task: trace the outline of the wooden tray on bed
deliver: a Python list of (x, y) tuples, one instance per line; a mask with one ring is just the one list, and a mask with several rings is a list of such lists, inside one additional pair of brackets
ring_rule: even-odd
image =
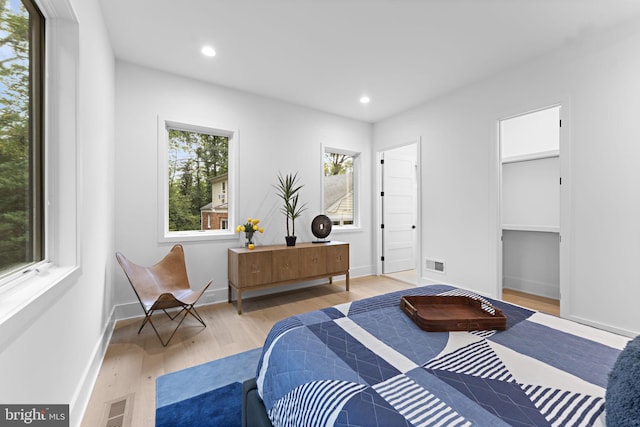
[(506, 330), (506, 317), (501, 310), (486, 302), (466, 296), (402, 296), (400, 304), (401, 308), (422, 330), (435, 332), (448, 331), (464, 331), (497, 329), (498, 330)]

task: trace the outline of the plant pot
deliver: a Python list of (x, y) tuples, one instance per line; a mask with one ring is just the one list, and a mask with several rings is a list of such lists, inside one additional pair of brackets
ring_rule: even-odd
[(297, 237), (298, 236), (285, 236), (286, 244), (288, 246), (295, 246), (296, 241)]

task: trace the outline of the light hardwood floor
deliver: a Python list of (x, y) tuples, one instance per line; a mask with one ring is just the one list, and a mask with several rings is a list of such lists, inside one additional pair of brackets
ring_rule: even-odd
[[(235, 305), (224, 303), (197, 307), (208, 327), (204, 328), (193, 319), (187, 318), (167, 347), (163, 347), (150, 327), (146, 326), (141, 333), (136, 334), (142, 318), (124, 320), (117, 323), (82, 422), (82, 427), (101, 427), (106, 425), (106, 413), (109, 403), (129, 396), (130, 426), (143, 427), (155, 425), (155, 380), (161, 375), (262, 346), (268, 332), (276, 322), (288, 316), (394, 291), (414, 287), (410, 284), (383, 276), (370, 276), (350, 280), (350, 292), (344, 291), (344, 281), (337, 281), (332, 285), (323, 285), (262, 297), (243, 299), (244, 314), (238, 316)], [(504, 299), (516, 304), (549, 312), (549, 302), (529, 298), (524, 294), (513, 295), (505, 291)], [(171, 325), (165, 315), (153, 317), (161, 332)]]
[(503, 294), (502, 299), (511, 303), (514, 304), (530, 308), (542, 312), (558, 316), (560, 316), (560, 312), (559, 301), (554, 299), (533, 295), (510, 289), (503, 289)]

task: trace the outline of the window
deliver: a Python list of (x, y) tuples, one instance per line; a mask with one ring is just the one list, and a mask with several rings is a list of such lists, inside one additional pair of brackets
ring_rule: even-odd
[(43, 192), (44, 188), (43, 143), (43, 112), (44, 18), (32, 0), (11, 0), (0, 3), (0, 277), (10, 275), (44, 259), (44, 223)]
[(190, 235), (195, 238), (209, 238), (216, 235), (228, 235), (234, 233), (229, 228), (230, 218), (233, 214), (233, 197), (229, 190), (234, 185), (233, 168), (233, 144), (235, 132), (212, 127), (165, 120), (161, 120), (164, 125), (161, 133), (164, 137), (162, 152), (165, 157), (161, 158), (161, 168), (164, 172), (161, 200), (164, 200), (161, 239), (170, 239), (174, 237), (182, 239)]
[(334, 226), (358, 226), (358, 198), (357, 189), (359, 161), (359, 154), (357, 153), (327, 148), (324, 150), (323, 165), (323, 212), (331, 219)]

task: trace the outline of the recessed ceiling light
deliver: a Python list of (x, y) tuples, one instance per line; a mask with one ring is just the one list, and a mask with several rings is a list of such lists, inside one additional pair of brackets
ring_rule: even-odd
[(362, 96), (360, 99), (360, 103), (364, 104), (368, 104), (370, 102), (370, 98), (367, 96)]
[(216, 56), (216, 52), (213, 47), (209, 46), (204, 46), (201, 50), (202, 54), (206, 55), (204, 56), (212, 57)]

